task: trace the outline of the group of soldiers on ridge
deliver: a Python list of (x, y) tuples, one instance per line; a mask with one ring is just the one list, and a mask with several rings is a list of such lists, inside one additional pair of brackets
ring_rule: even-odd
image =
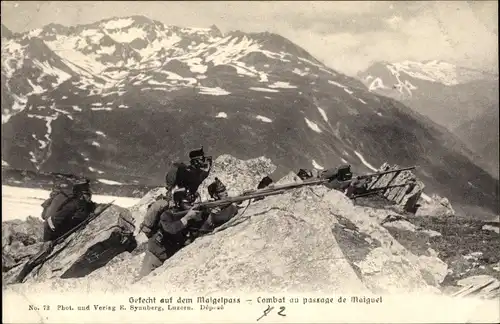
[[(232, 219), (237, 214), (240, 207), (238, 203), (229, 203), (210, 209), (197, 209), (195, 203), (200, 197), (198, 190), (203, 181), (207, 178), (211, 171), (213, 163), (212, 158), (205, 155), (203, 147), (189, 152), (189, 163), (180, 162), (173, 164), (166, 174), (165, 180), (166, 194), (158, 197), (148, 208), (139, 230), (148, 237), (147, 248), (138, 277), (143, 277), (162, 265), (166, 260), (197, 238), (211, 232), (216, 228)], [(85, 179), (81, 181), (73, 181), (68, 185), (60, 185), (52, 191), (49, 198), (44, 202), (42, 216), (45, 221), (43, 240), (47, 242), (54, 241), (75, 227), (92, 214), (96, 212), (96, 205), (92, 200), (89, 180)], [(363, 188), (367, 185), (362, 181), (358, 181), (353, 185), (352, 173), (349, 165), (343, 165), (339, 167), (322, 171), (301, 169), (296, 175), (303, 180), (314, 178), (328, 180), (324, 183), (328, 188), (342, 191), (350, 195)], [(215, 181), (208, 186), (208, 193), (213, 201), (225, 200), (229, 195), (226, 186), (216, 177)], [(260, 182), (257, 189), (262, 189), (272, 185), (273, 180), (269, 177), (264, 177)], [(181, 211), (182, 218), (178, 216)]]

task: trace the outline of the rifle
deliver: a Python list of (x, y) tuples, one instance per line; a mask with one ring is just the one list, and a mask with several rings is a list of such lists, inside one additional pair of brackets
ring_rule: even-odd
[[(252, 199), (264, 198), (264, 197), (282, 194), (289, 190), (307, 186), (321, 185), (332, 181), (332, 179), (312, 179), (304, 181), (280, 185), (271, 185), (265, 188), (247, 191), (243, 192), (243, 194), (238, 196), (225, 198), (220, 200), (203, 202), (195, 204), (192, 208), (196, 210), (209, 210), (213, 208), (226, 206), (234, 203), (238, 203)], [(362, 179), (408, 170), (414, 169), (417, 167), (414, 166), (392, 170), (383, 171), (359, 176), (352, 179)], [(173, 212), (174, 219), (179, 219), (187, 214), (188, 210)]]
[(67, 237), (85, 226), (100, 215), (103, 212), (112, 205), (115, 200), (114, 200), (104, 205), (102, 209), (97, 213), (92, 213), (84, 220), (64, 234), (53, 241), (48, 242), (42, 246), (40, 251), (36, 254), (25, 264), (23, 268), (15, 279), (13, 283), (22, 283), (28, 274), (37, 266), (43, 263), (49, 256), (57, 245), (64, 241)]
[(311, 179), (309, 180), (305, 180), (301, 182), (297, 182), (288, 184), (278, 185), (272, 185), (272, 184), (267, 187), (260, 189), (251, 190), (245, 191), (244, 190), (243, 195), (257, 194), (279, 190), (286, 190), (298, 188), (306, 186), (320, 185), (326, 183), (330, 181), (329, 179)]
[(374, 195), (378, 193), (387, 189), (402, 187), (406, 186), (408, 184), (400, 184), (398, 185), (390, 185), (388, 186), (371, 189), (369, 189), (364, 192), (359, 194), (355, 194), (349, 197), (350, 199), (354, 199), (356, 198), (369, 196)]
[[(236, 204), (247, 200), (282, 194), (286, 192), (286, 189), (280, 189), (272, 190), (270, 189), (265, 191), (261, 192), (248, 193), (233, 197), (229, 197), (227, 198), (214, 201), (210, 201), (194, 204), (193, 209), (203, 211), (212, 209), (218, 207), (222, 207), (227, 206), (233, 203)], [(188, 210), (183, 210), (185, 211), (173, 212), (174, 219), (179, 219), (187, 214)]]
[[(295, 183), (280, 185), (271, 185), (265, 188), (247, 191), (243, 192), (243, 195), (248, 194), (260, 193), (272, 191), (277, 190), (286, 190), (295, 188), (299, 188), (305, 186), (320, 185), (331, 181), (334, 179), (328, 178), (318, 179), (310, 179)], [(355, 180), (360, 180), (392, 173), (415, 169), (417, 166), (408, 167), (392, 170), (382, 171), (374, 173), (363, 175), (357, 176), (351, 179), (351, 182)]]
[(393, 173), (410, 170), (416, 169), (416, 166), (410, 166), (412, 167), (407, 167), (391, 170), (382, 171), (369, 174), (356, 176), (355, 179), (361, 180), (363, 179), (381, 176), (387, 174)]

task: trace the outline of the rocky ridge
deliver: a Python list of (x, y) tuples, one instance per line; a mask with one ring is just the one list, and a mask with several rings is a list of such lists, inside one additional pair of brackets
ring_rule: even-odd
[[(57, 292), (78, 290), (118, 292), (131, 289), (140, 292), (160, 291), (164, 293), (183, 292), (225, 293), (252, 292), (316, 292), (333, 293), (337, 292), (408, 293), (415, 292), (436, 294), (443, 290), (443, 283), (454, 292), (458, 291), (457, 280), (467, 278), (467, 272), (457, 275), (454, 263), (446, 263), (444, 253), (431, 243), (437, 238), (445, 239), (446, 233), (435, 233), (424, 227), (411, 226), (414, 219), (407, 215), (396, 214), (394, 209), (355, 204), (340, 192), (318, 186), (292, 190), (282, 195), (268, 197), (244, 206), (235, 218), (211, 234), (198, 239), (180, 251), (149, 276), (137, 281), (136, 277), (143, 255), (140, 244), (145, 241), (142, 234), (136, 236), (136, 248), (127, 248), (116, 239), (116, 233), (131, 233), (144, 218), (145, 207), (162, 189), (157, 189), (149, 193), (135, 206), (128, 210), (114, 207), (106, 211), (83, 230), (69, 237), (66, 248), (27, 278), (26, 284), (7, 285), (4, 289), (20, 292), (27, 288), (31, 292)], [(201, 192), (206, 196), (206, 187), (215, 176), (219, 177), (234, 195), (254, 188), (262, 177), (273, 172), (276, 168), (269, 159), (261, 158), (243, 161), (224, 154), (215, 161), (214, 171), (202, 186)], [(79, 261), (79, 268), (88, 267), (90, 261), (83, 258), (93, 255), (92, 251), (106, 251), (97, 247), (111, 241), (122, 249), (102, 257), (97, 269), (87, 269), (86, 274), (68, 273), (68, 269)], [(281, 179), (280, 184), (300, 180), (291, 173)], [(409, 244), (405, 233), (413, 233), (421, 240)], [(25, 231), (4, 223), (2, 228), (13, 233)], [(2, 273), (5, 280), (15, 272), (15, 268)], [(499, 245), (491, 236), (486, 245)], [(13, 238), (2, 246), (12, 245)], [(487, 260), (493, 265), (499, 260)], [(440, 220), (454, 220), (448, 217)]]

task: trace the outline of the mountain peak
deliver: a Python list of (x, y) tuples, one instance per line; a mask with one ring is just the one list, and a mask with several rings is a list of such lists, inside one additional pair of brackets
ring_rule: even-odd
[[(485, 147), (498, 147), (498, 136), (493, 133), (498, 132), (498, 128), (487, 122), (489, 117), (481, 117), (483, 121), (479, 121), (477, 126), (469, 131), (462, 125), (470, 125), (479, 116), (489, 116), (498, 110), (498, 76), (486, 72), (464, 67), (448, 62), (436, 59), (436, 60), (417, 61), (407, 60), (394, 63), (378, 62), (374, 63), (365, 71), (358, 74), (370, 91), (402, 101), (418, 113), (424, 115), (437, 124), (458, 136), (468, 145), (470, 150), (482, 157), (473, 159), (491, 172), (494, 176), (498, 177), (498, 159), (492, 156), (496, 155), (494, 150)], [(471, 139), (467, 138), (465, 134), (470, 134)], [(493, 117), (491, 121), (498, 119)]]
[(132, 16), (114, 17), (110, 18), (99, 21), (95, 23), (107, 29), (119, 29), (129, 27), (136, 25), (149, 25), (147, 24), (155, 25), (163, 24), (162, 23), (145, 16), (141, 15), (130, 15)]
[[(414, 60), (406, 60), (395, 62), (380, 61), (374, 63), (365, 71), (360, 72), (357, 76), (384, 74), (388, 72), (396, 78), (398, 83), (402, 83), (401, 78), (424, 81), (428, 81), (436, 83), (440, 83), (446, 86), (452, 86), (486, 78), (491, 78), (488, 74), (478, 70), (462, 67), (452, 63), (437, 59), (433, 60), (418, 61)], [(383, 69), (387, 72), (382, 72)]]

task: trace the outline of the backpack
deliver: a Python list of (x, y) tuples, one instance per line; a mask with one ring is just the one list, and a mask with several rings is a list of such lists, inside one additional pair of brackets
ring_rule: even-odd
[(45, 200), (41, 205), (43, 209), (41, 216), (42, 219), (45, 220), (61, 209), (63, 207), (69, 202), (73, 200), (78, 198), (79, 194), (83, 190), (88, 187), (88, 181), (85, 181), (85, 183), (74, 182), (70, 181), (66, 181), (54, 185), (48, 199)]

